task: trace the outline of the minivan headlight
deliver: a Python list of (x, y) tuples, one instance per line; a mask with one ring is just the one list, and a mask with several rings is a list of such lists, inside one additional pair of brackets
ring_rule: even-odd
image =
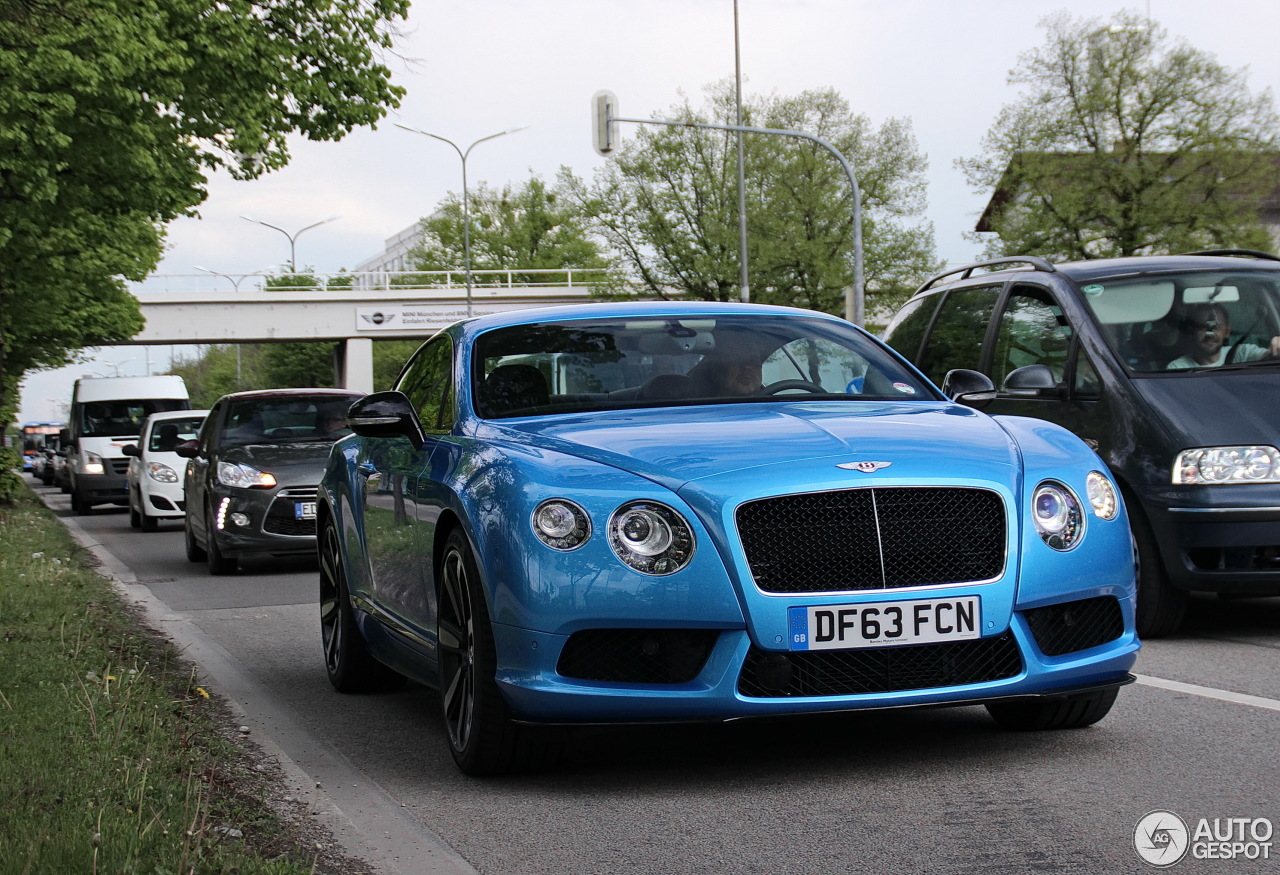
[(1237, 483), (1280, 483), (1280, 452), (1275, 447), (1262, 445), (1258, 446), (1236, 446), (1201, 448), (1181, 451), (1176, 458), (1172, 470), (1172, 483), (1182, 485), (1232, 484)]
[(1080, 502), (1066, 485), (1052, 481), (1045, 481), (1036, 488), (1032, 500), (1032, 516), (1035, 527), (1044, 542), (1053, 549), (1064, 552), (1073, 549), (1079, 542), (1084, 530), (1084, 521)]
[(262, 472), (248, 465), (226, 462), (219, 462), (217, 466), (217, 479), (220, 484), (230, 487), (239, 488), (272, 488), (278, 483), (271, 473)]
[(85, 452), (82, 462), (82, 474), (104, 474), (105, 468), (102, 458), (97, 454), (90, 452)]

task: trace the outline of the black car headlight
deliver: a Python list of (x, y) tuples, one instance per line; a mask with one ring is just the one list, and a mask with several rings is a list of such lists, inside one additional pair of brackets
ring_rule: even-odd
[(1176, 458), (1172, 470), (1172, 483), (1201, 485), (1248, 483), (1280, 483), (1280, 452), (1275, 447), (1254, 445), (1202, 448), (1182, 451)]
[(646, 574), (663, 575), (674, 573), (687, 565), (694, 555), (695, 543), (692, 529), (681, 515), (669, 507), (653, 501), (634, 501), (621, 506), (611, 516), (608, 526), (608, 536), (611, 547), (620, 560), (633, 569)]
[(1077, 545), (1084, 531), (1084, 521), (1080, 502), (1068, 487), (1055, 481), (1045, 481), (1036, 487), (1032, 500), (1032, 516), (1036, 530), (1047, 545), (1058, 551), (1069, 551)]
[(559, 551), (570, 551), (578, 548), (590, 537), (591, 529), (589, 517), (576, 503), (563, 499), (551, 499), (541, 503), (533, 512), (531, 522), (535, 534), (546, 546)]
[(272, 488), (278, 483), (272, 474), (260, 471), (248, 465), (221, 461), (217, 465), (217, 480), (221, 485), (237, 488)]

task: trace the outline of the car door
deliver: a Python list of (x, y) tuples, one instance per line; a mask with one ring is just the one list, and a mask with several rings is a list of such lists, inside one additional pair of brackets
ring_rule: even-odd
[(395, 388), (407, 396), (417, 412), (426, 437), (425, 445), (415, 450), (408, 438), (364, 440), (357, 470), (363, 481), (361, 494), (372, 594), (380, 609), (393, 618), (395, 624), (428, 641), (434, 641), (435, 593), (431, 558), (434, 532), (442, 507), (438, 492), (422, 484), (429, 476), (431, 461), (443, 435), (451, 431), (455, 420), (453, 380), (453, 342), (444, 334), (425, 344), (407, 364)]
[(207, 546), (209, 535), (207, 488), (208, 482), (213, 473), (212, 466), (216, 464), (212, 459), (216, 446), (221, 421), (226, 405), (217, 402), (203, 424), (197, 437), (200, 453), (189, 459), (184, 476), (184, 502), (186, 513), (186, 525), (192, 528), (193, 533), (199, 532), (197, 540)]
[[(998, 389), (997, 398), (984, 408), (986, 413), (1031, 416), (1060, 424), (1083, 438), (1096, 450), (1104, 440), (1110, 418), (1104, 398), (1103, 383), (1088, 344), (1081, 342), (1082, 329), (1090, 330), (1077, 313), (1071, 313), (1053, 290), (1038, 285), (1014, 283), (1000, 301), (984, 355), (982, 370), (991, 377)], [(1005, 383), (1011, 372), (1030, 365), (1044, 365), (1052, 372), (1056, 386), (1026, 394), (1006, 388)]]

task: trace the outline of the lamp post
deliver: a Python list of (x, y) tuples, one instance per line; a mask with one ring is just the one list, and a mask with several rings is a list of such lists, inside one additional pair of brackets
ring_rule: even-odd
[[(225, 278), (232, 282), (235, 292), (238, 293), (240, 283), (245, 279), (251, 276), (258, 276), (262, 275), (263, 271), (259, 271), (241, 275), (235, 277), (201, 266), (193, 265), (194, 269), (212, 274), (213, 275)], [(237, 357), (236, 362), (236, 388), (239, 389), (241, 384), (242, 362), (242, 358), (241, 343), (235, 343)]]
[[(745, 131), (737, 130), (736, 157), (739, 234), (739, 254), (740, 298), (742, 302), (750, 302), (748, 259), (747, 215), (746, 208), (744, 143)], [(742, 127), (744, 123), (742, 104), (742, 83), (740, 50), (738, 0), (734, 0), (734, 35), (736, 126)]]
[(290, 272), (296, 274), (296, 240), (304, 232), (342, 217), (337, 214), (302, 228), (293, 234), (280, 227), (245, 215), (240, 215), (242, 219), (279, 231), (289, 239), (291, 249), (289, 262)]
[(470, 225), (469, 194), (467, 178), (467, 160), (473, 148), (483, 142), (526, 129), (529, 125), (522, 125), (483, 137), (473, 142), (464, 150), (454, 142), (442, 136), (423, 130), (396, 123), (396, 126), (408, 131), (424, 135), (445, 143), (454, 148), (461, 160), (462, 176), (464, 224), (464, 259), (466, 286), (466, 301), (467, 317), (473, 316), (473, 289), (472, 266), (470, 243)]

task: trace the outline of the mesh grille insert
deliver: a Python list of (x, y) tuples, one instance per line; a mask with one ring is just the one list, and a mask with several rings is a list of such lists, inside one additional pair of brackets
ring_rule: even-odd
[(1024, 615), (1041, 652), (1049, 657), (1080, 651), (1115, 640), (1124, 633), (1124, 624), (1119, 602), (1113, 597), (1105, 596), (1043, 607), (1026, 611)]
[(1007, 540), (1004, 504), (998, 493), (981, 488), (866, 488), (768, 498), (742, 504), (736, 515), (739, 533), (755, 583), (764, 592), (793, 593), (885, 589), (934, 584), (991, 580), (1003, 574)]
[(744, 664), (738, 683), (739, 692), (746, 697), (789, 697), (851, 695), (938, 688), (993, 681), (1017, 676), (1023, 669), (1021, 654), (1011, 633), (1007, 631), (1000, 636), (959, 642), (837, 651), (770, 652), (752, 648)]

